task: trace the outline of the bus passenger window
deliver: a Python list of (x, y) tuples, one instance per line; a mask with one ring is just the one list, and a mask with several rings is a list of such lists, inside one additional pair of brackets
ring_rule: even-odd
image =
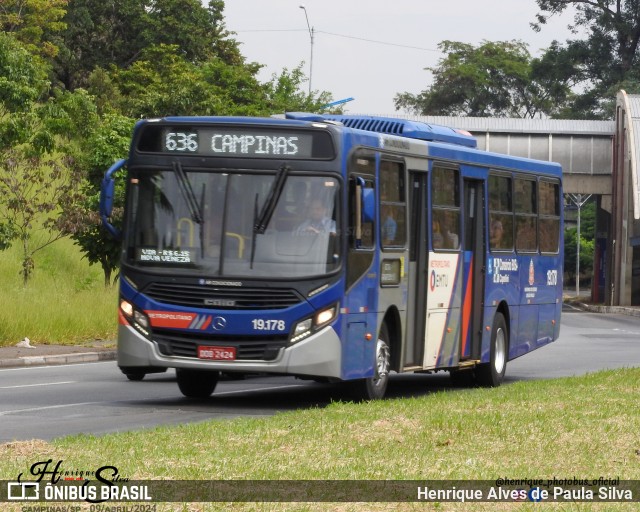
[(397, 248), (404, 247), (406, 240), (406, 208), (404, 167), (403, 163), (383, 160), (380, 165), (380, 238), (382, 248)]
[(559, 184), (541, 180), (539, 183), (539, 204), (538, 208), (539, 216), (540, 250), (543, 253), (549, 253), (556, 254), (559, 250), (560, 226), (560, 199)]
[(536, 182), (531, 180), (519, 179), (514, 180), (516, 216), (516, 250), (524, 252), (537, 252), (537, 210), (536, 187)]
[(459, 250), (460, 246), (460, 200), (459, 173), (457, 169), (434, 167), (431, 178), (432, 210), (432, 247), (436, 250)]
[(512, 190), (512, 177), (504, 176), (490, 175), (488, 183), (489, 199), (489, 247), (491, 251), (512, 251), (514, 246), (513, 241), (513, 213)]

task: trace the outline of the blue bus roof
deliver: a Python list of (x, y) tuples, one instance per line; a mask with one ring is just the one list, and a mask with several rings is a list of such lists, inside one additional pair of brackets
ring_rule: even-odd
[(317, 122), (328, 121), (338, 122), (347, 127), (355, 129), (388, 134), (427, 141), (433, 141), (449, 143), (472, 148), (477, 148), (477, 141), (469, 132), (448, 127), (401, 119), (371, 116), (349, 115), (315, 114), (294, 112), (285, 114), (287, 119)]

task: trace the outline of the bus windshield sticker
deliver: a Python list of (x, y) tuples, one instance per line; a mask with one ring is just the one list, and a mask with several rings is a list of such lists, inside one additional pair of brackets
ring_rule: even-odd
[(159, 250), (151, 248), (139, 248), (137, 258), (141, 262), (162, 263), (183, 264), (192, 262), (192, 255), (190, 250)]

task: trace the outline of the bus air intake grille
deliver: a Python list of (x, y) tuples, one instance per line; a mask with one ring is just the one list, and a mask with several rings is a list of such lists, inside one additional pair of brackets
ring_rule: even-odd
[(233, 310), (252, 309), (262, 310), (271, 309), (284, 309), (303, 302), (303, 298), (291, 289), (263, 289), (241, 288), (222, 288), (172, 283), (153, 283), (142, 291), (152, 299), (161, 303), (190, 307)]
[(268, 337), (250, 336), (223, 336), (207, 333), (197, 333), (179, 332), (163, 329), (153, 329), (153, 340), (157, 345), (161, 353), (166, 356), (198, 358), (198, 346), (223, 346), (236, 348), (236, 360), (255, 360), (270, 361), (276, 359), (280, 350), (286, 346), (288, 341), (288, 335), (272, 335)]
[(387, 119), (365, 118), (352, 117), (354, 118), (345, 117), (343, 118), (337, 118), (341, 123), (350, 128), (358, 129), (367, 131), (392, 134), (397, 135), (402, 135), (404, 126), (403, 122), (392, 121)]

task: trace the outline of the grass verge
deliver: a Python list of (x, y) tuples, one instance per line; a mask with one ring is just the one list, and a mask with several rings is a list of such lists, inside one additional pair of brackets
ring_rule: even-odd
[[(572, 378), (533, 382), (520, 382), (494, 389), (474, 389), (439, 392), (424, 396), (364, 403), (334, 403), (326, 407), (283, 413), (270, 417), (207, 422), (95, 437), (82, 435), (45, 442), (11, 443), (0, 446), (0, 476), (6, 480), (28, 470), (36, 460), (62, 460), (65, 469), (90, 468), (114, 464), (122, 475), (133, 480), (158, 479), (187, 480), (254, 480), (309, 479), (434, 480), (451, 479), (494, 480), (498, 478), (619, 478), (623, 480), (640, 480), (640, 416), (637, 411), (640, 369), (621, 369)], [(160, 504), (157, 510), (471, 510), (635, 510), (638, 504), (592, 503), (523, 504), (381, 503), (335, 503), (209, 504)], [(203, 402), (202, 407), (215, 407), (215, 395), (211, 402)]]
[(75, 344), (98, 339), (115, 340), (116, 320), (117, 288), (105, 289), (102, 271), (98, 265), (90, 266), (70, 239), (63, 239), (37, 253), (35, 259), (36, 267), (27, 287), (23, 286), (20, 273), (21, 262), (18, 244), (0, 254), (0, 347), (13, 345), (25, 337), (38, 344)]

